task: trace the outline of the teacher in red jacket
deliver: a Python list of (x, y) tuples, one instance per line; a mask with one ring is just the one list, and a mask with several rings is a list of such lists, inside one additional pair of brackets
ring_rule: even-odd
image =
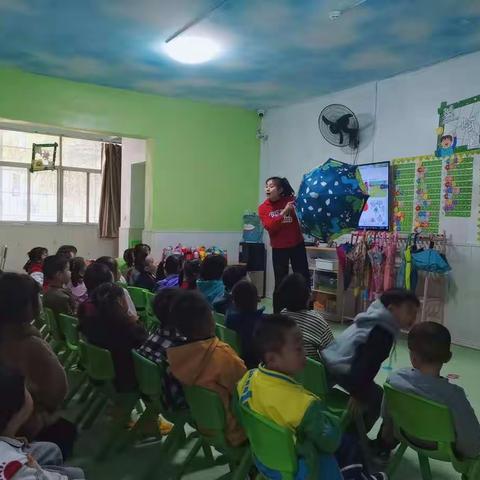
[(277, 298), (278, 289), (282, 281), (289, 273), (290, 262), (294, 272), (302, 274), (310, 286), (310, 277), (304, 240), (295, 211), (295, 200), (294, 191), (287, 178), (272, 177), (266, 180), (265, 191), (267, 198), (258, 208), (259, 215), (264, 227), (269, 233), (272, 250), (272, 259), (275, 278), (275, 288), (273, 298), (274, 313), (278, 313), (282, 309), (281, 300)]

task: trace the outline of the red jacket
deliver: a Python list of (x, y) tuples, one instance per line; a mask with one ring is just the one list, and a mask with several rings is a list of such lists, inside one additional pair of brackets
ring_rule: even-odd
[(264, 227), (269, 232), (270, 240), (272, 248), (288, 248), (295, 247), (302, 243), (304, 240), (295, 211), (289, 216), (285, 217), (281, 215), (282, 210), (284, 209), (288, 202), (296, 200), (294, 197), (283, 197), (279, 200), (273, 203), (268, 199), (259, 206), (258, 213)]

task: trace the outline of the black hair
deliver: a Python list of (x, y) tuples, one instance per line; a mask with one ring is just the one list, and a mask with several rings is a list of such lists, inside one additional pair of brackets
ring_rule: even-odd
[(64, 255), (70, 257), (72, 253), (73, 253), (75, 257), (77, 253), (77, 249), (75, 246), (71, 245), (63, 245), (59, 247), (56, 254), (59, 255)]
[(304, 276), (297, 273), (293, 273), (284, 278), (279, 287), (278, 292), (278, 300), (282, 309), (285, 308), (289, 311), (296, 312), (307, 309), (310, 297), (310, 288)]
[(169, 320), (171, 324), (175, 326), (179, 333), (191, 342), (214, 337), (215, 325), (210, 305), (201, 294), (195, 291), (183, 291), (176, 297), (171, 306)]
[(165, 274), (168, 275), (179, 274), (182, 268), (183, 258), (181, 255), (176, 254), (172, 254), (167, 257), (165, 261), (164, 266)]
[(125, 311), (120, 301), (125, 296), (123, 288), (113, 283), (107, 282), (108, 283), (103, 283), (94, 289), (91, 298), (92, 302), (96, 307), (98, 318), (107, 323), (114, 324), (121, 322), (128, 323), (128, 312)]
[(40, 302), (39, 300), (40, 286), (30, 275), (7, 272), (0, 275), (0, 324), (12, 323), (19, 324), (28, 324), (39, 314), (40, 308)]
[(418, 298), (415, 293), (403, 288), (395, 288), (387, 291), (382, 294), (380, 298), (381, 303), (383, 304), (385, 308), (388, 308), (390, 305), (399, 306), (405, 303), (409, 303), (417, 307), (421, 306)]
[(189, 290), (196, 290), (196, 284), (198, 277), (199, 279), (200, 271), (200, 260), (196, 259), (190, 260), (185, 262), (184, 267), (182, 273), (183, 278), (182, 279), (182, 283), (183, 281), (187, 282)]
[(133, 253), (134, 257), (134, 265), (137, 270), (142, 271), (144, 270), (146, 257), (151, 253), (151, 249), (149, 245), (145, 244), (138, 244), (136, 245), (135, 245)]
[(86, 263), (84, 257), (73, 257), (69, 262), (71, 274), (71, 281), (74, 286), (78, 285), (83, 279), (85, 274), (86, 268)]
[(272, 181), (278, 186), (276, 187), (282, 190), (283, 191), (279, 194), (283, 197), (288, 197), (296, 195), (294, 190), (290, 184), (287, 178), (283, 177), (281, 177), (273, 176), (268, 178), (265, 183), (269, 183), (267, 182)]
[(134, 263), (134, 250), (133, 248), (129, 248), (125, 250), (123, 254), (123, 258), (126, 264), (129, 268), (133, 267)]
[(97, 258), (96, 263), (100, 263), (105, 265), (109, 268), (113, 275), (114, 281), (117, 281), (120, 275), (119, 274), (118, 264), (115, 258), (114, 258), (110, 256), (102, 256), (102, 257)]
[(290, 317), (284, 314), (275, 314), (271, 315), (264, 315), (262, 319), (258, 322), (254, 332), (254, 335), (256, 350), (264, 362), (266, 354), (270, 352), (279, 352), (284, 345), (286, 340), (286, 334), (297, 326), (296, 322)]
[(0, 432), (3, 432), (14, 415), (20, 411), (24, 405), (26, 400), (25, 395), (25, 378), (19, 371), (12, 369), (4, 365), (0, 365), (0, 390), (2, 393), (0, 396)]
[(23, 268), (28, 274), (30, 268), (33, 263), (38, 263), (42, 262), (42, 258), (43, 254), (48, 256), (48, 249), (44, 247), (33, 247), (28, 253), (29, 260), (27, 262), (24, 266)]
[(420, 359), (427, 363), (440, 364), (446, 363), (450, 360), (451, 354), (450, 350), (451, 344), (451, 335), (447, 328), (442, 325), (435, 322), (427, 321), (413, 326), (408, 335), (408, 344), (409, 350), (416, 353)]
[(70, 258), (64, 255), (60, 254), (49, 256), (44, 260), (43, 269), (44, 276), (46, 280), (52, 280), (56, 274), (64, 271), (69, 264)]
[(448, 140), (453, 141), (453, 139), (452, 135), (446, 134), (448, 135), (444, 135), (441, 137), (441, 141), (445, 140), (446, 139), (450, 139)]
[(212, 280), (220, 280), (227, 264), (226, 258), (222, 255), (217, 254), (213, 254), (207, 256), (203, 261), (200, 267), (200, 278), (207, 281)]
[(105, 264), (101, 263), (94, 262), (87, 267), (84, 277), (84, 283), (90, 295), (98, 286), (104, 283), (111, 283), (113, 280), (113, 275), (111, 271)]
[(256, 286), (251, 282), (247, 280), (242, 280), (236, 283), (232, 290), (232, 295), (236, 310), (241, 313), (249, 313), (257, 311), (258, 303), (258, 292)]
[(240, 265), (232, 265), (227, 267), (224, 271), (222, 276), (222, 280), (228, 293), (230, 292), (237, 283), (242, 280), (247, 276), (247, 267)]
[(179, 288), (165, 288), (160, 290), (153, 300), (153, 310), (156, 316), (159, 321), (162, 328), (168, 328), (172, 325), (170, 321), (170, 312), (173, 301), (177, 298), (178, 295), (182, 293)]

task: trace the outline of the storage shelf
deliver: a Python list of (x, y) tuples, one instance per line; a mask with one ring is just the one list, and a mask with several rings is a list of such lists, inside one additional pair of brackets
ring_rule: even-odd
[(307, 246), (306, 248), (307, 252), (309, 249), (310, 251), (323, 252), (335, 253), (336, 255), (336, 248), (332, 247), (321, 247)]

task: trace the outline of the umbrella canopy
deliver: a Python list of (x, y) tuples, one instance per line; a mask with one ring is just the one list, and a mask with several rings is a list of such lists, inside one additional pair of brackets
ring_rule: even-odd
[(367, 191), (357, 167), (330, 159), (321, 166), (304, 175), (298, 194), (296, 207), (297, 215), (305, 233), (325, 241), (337, 237), (358, 227), (358, 223), (368, 197)]

